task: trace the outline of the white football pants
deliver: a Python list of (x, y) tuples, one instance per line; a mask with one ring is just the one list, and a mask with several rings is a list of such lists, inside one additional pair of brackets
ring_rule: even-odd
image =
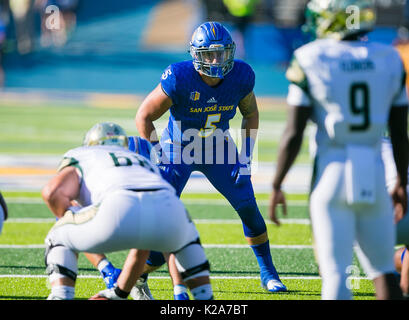
[[(137, 192), (125, 190), (113, 192), (103, 200), (97, 210), (92, 206), (82, 209), (73, 216), (76, 222), (68, 221), (68, 217), (61, 218), (47, 236), (46, 243), (50, 242), (53, 245), (61, 245), (75, 252), (105, 253), (133, 248), (151, 250), (162, 252), (172, 252), (180, 249), (198, 238), (198, 233), (193, 223), (189, 218), (182, 202), (170, 191), (164, 190), (149, 192)], [(185, 250), (181, 250), (175, 255), (184, 270), (190, 269), (207, 261), (203, 248), (199, 245), (194, 245), (195, 253), (184, 258)], [(55, 263), (64, 266), (64, 261), (51, 261)]]
[(318, 261), (322, 278), (322, 299), (330, 300), (339, 299), (351, 299), (351, 293), (348, 287), (348, 272), (351, 268), (353, 257), (353, 248), (355, 241), (358, 246), (357, 253), (360, 263), (369, 277), (373, 279), (385, 273), (394, 272), (393, 258), (395, 239), (395, 227), (393, 221), (393, 212), (391, 199), (386, 189), (385, 182), (383, 164), (379, 162), (376, 169), (376, 199), (374, 204), (368, 205), (348, 205), (346, 201), (346, 195), (344, 174), (345, 166), (343, 161), (331, 161), (322, 159), (317, 161), (316, 166), (317, 180), (310, 197), (310, 211)]

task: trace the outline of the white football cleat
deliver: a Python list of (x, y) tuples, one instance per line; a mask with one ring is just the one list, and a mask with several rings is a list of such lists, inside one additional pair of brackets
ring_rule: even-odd
[(287, 290), (286, 286), (280, 281), (275, 279), (271, 279), (267, 281), (267, 284), (262, 284), (262, 287), (270, 292), (286, 292)]
[(148, 286), (147, 280), (145, 281), (141, 278), (139, 279), (138, 279), (135, 285), (132, 289), (130, 293), (130, 296), (135, 300), (154, 300), (153, 296), (152, 295)]

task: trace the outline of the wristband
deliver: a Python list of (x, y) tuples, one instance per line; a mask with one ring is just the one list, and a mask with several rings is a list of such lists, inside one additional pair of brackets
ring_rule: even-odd
[(126, 299), (130, 293), (131, 292), (126, 292), (122, 290), (117, 286), (116, 286), (114, 290), (115, 294), (119, 297), (123, 299)]

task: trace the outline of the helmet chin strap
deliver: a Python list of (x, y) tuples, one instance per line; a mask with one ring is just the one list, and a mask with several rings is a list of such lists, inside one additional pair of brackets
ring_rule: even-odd
[(210, 66), (210, 74), (212, 75), (211, 77), (219, 78), (222, 79), (224, 78), (223, 73), (223, 72), (222, 68), (218, 67)]
[(214, 86), (221, 82), (222, 80), (222, 78), (214, 77), (209, 76), (202, 72), (203, 71), (198, 71), (202, 79), (206, 84), (210, 86)]

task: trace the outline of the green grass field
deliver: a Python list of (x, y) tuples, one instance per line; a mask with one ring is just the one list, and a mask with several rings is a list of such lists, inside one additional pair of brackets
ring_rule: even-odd
[[(261, 288), (257, 263), (252, 251), (245, 242), (241, 224), (235, 212), (221, 195), (212, 193), (202, 194), (188, 192), (182, 195), (182, 199), (195, 222), (211, 266), (211, 277), (215, 300), (320, 300), (321, 281), (313, 250), (311, 228), (308, 217), (307, 194), (288, 194), (289, 215), (281, 218), (283, 223), (280, 228), (270, 223), (266, 215), (268, 194), (256, 194), (261, 211), (267, 223), (273, 260), (282, 279), (290, 291), (272, 295)], [(41, 106), (22, 104), (12, 105), (0, 103), (0, 153), (4, 155), (61, 155), (68, 149), (79, 145), (86, 131), (97, 121), (114, 121), (120, 124), (131, 134), (136, 134), (133, 120), (136, 109), (96, 108), (88, 105), (68, 106)], [(9, 219), (4, 225), (3, 232), (0, 236), (0, 300), (30, 300), (45, 299), (49, 293), (44, 267), (44, 238), (54, 222), (53, 216), (41, 200), (40, 190), (20, 190), (2, 189), (9, 206)], [(275, 109), (270, 106), (262, 106), (261, 111), (260, 135), (258, 161), (275, 162), (277, 148), (284, 125), (285, 113), (282, 108)], [(76, 288), (76, 299), (86, 299), (105, 287), (98, 273), (81, 253), (79, 260), (79, 276)], [(162, 300), (173, 299), (171, 281), (165, 266), (150, 275), (149, 284), (154, 298)], [(359, 273), (350, 278), (355, 300), (374, 300), (374, 287), (359, 268)], [(119, 268), (126, 256), (126, 251), (107, 254), (109, 259)], [(297, 163), (309, 163), (308, 146), (305, 142)], [(240, 127), (240, 117), (236, 116), (232, 123), (233, 128)], [(352, 263), (360, 268), (356, 258)], [(164, 127), (164, 119), (157, 125)]]
[[(310, 225), (303, 220), (297, 223), (291, 222), (290, 218), (282, 218), (283, 223), (280, 227), (270, 224), (266, 218), (270, 239), (272, 256), (277, 269), (288, 288), (288, 293), (270, 294), (261, 289), (258, 277), (258, 267), (251, 249), (247, 246), (243, 237), (241, 224), (228, 204), (221, 201), (218, 205), (209, 206), (203, 203), (203, 196), (194, 197), (190, 195), (189, 199), (183, 199), (197, 226), (207, 255), (212, 267), (212, 282), (214, 286), (215, 299), (232, 300), (309, 300), (320, 299), (321, 283), (313, 252)], [(0, 275), (1, 299), (44, 299), (49, 293), (44, 268), (44, 238), (53, 224), (53, 218), (45, 205), (40, 202), (39, 198), (21, 198), (19, 193), (15, 192), (7, 197), (10, 209), (10, 220), (6, 222), (0, 240)], [(97, 272), (84, 256), (80, 254), (79, 263), (79, 279), (77, 284), (76, 299), (86, 299), (105, 286)], [(166, 266), (151, 274), (149, 283), (155, 299), (172, 299), (172, 287)], [(362, 270), (357, 279), (351, 279), (355, 286), (354, 295), (356, 299), (373, 299), (373, 284), (364, 278)], [(290, 216), (308, 220), (307, 206), (298, 204), (291, 207)], [(109, 258), (117, 267), (121, 265), (126, 256), (126, 251), (107, 254)], [(263, 215), (266, 209), (266, 205), (260, 205)], [(206, 216), (203, 211), (212, 211), (211, 215)], [(353, 263), (358, 266), (356, 259)]]

